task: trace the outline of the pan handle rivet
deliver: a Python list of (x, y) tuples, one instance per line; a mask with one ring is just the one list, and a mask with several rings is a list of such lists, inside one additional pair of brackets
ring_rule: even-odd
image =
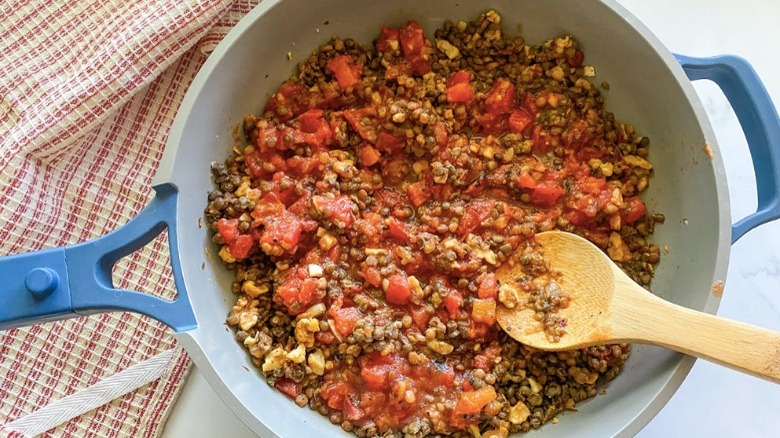
[(25, 280), (25, 286), (35, 297), (41, 299), (45, 298), (53, 292), (57, 288), (59, 280), (58, 274), (53, 270), (49, 268), (35, 268), (27, 273)]

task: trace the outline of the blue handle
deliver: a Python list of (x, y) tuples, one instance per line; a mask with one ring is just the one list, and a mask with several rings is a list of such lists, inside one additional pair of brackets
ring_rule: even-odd
[(758, 203), (757, 211), (734, 224), (732, 230), (732, 244), (753, 228), (780, 217), (780, 120), (776, 109), (766, 89), (751, 65), (743, 58), (731, 55), (700, 58), (675, 55), (690, 80), (709, 79), (716, 83), (721, 89), (735, 111), (747, 141), (755, 171)]
[[(0, 323), (0, 330), (59, 319), (108, 311), (133, 311), (147, 315), (168, 325), (178, 332), (189, 330), (198, 325), (187, 294), (181, 271), (177, 234), (175, 225), (178, 193), (175, 187), (168, 183), (155, 187), (156, 196), (140, 214), (125, 225), (113, 232), (94, 240), (70, 246), (0, 258)], [(178, 294), (176, 300), (170, 301), (133, 291), (114, 289), (112, 279), (112, 270), (115, 262), (145, 245), (167, 228), (173, 275)]]

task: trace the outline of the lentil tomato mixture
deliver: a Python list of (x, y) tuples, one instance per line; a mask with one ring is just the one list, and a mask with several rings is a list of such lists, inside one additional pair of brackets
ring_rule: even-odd
[[(206, 215), (222, 260), (235, 272), (237, 301), (227, 320), (269, 383), (301, 406), (307, 405), (358, 436), (415, 436), (438, 435), (497, 437), (538, 427), (597, 392), (600, 385), (616, 376), (628, 355), (629, 345), (609, 345), (555, 353), (534, 350), (509, 339), (495, 323), (496, 306), (531, 305), (544, 314), (550, 292), (533, 281), (546, 272), (543, 258), (534, 247), (534, 234), (551, 228), (574, 232), (594, 241), (634, 279), (647, 285), (659, 258), (659, 248), (646, 240), (661, 215), (650, 215), (638, 195), (646, 188), (653, 169), (647, 159), (649, 141), (606, 111), (600, 89), (585, 78), (595, 75), (574, 39), (565, 35), (535, 46), (503, 33), (498, 13), (489, 11), (473, 22), (447, 22), (428, 40), (417, 22), (382, 28), (371, 47), (335, 37), (316, 51), (270, 96), (261, 115), (247, 115), (243, 124), (246, 146), (237, 146), (225, 163), (212, 165), (217, 189), (210, 194)], [(519, 263), (525, 276), (519, 278), (532, 303), (498, 284), (494, 270), (505, 263)]]

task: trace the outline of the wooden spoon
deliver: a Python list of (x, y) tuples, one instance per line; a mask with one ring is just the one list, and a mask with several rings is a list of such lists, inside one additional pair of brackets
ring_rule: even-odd
[[(553, 351), (573, 349), (607, 343), (633, 342), (655, 344), (717, 363), (780, 384), (780, 333), (695, 311), (664, 301), (636, 284), (597, 247), (582, 237), (567, 232), (551, 231), (538, 234), (535, 241), (543, 246), (544, 259), (550, 263), (551, 268), (561, 273), (558, 284), (572, 298), (568, 306), (557, 313), (567, 319), (567, 333), (561, 336), (558, 342), (549, 341), (540, 322), (534, 319), (534, 310), (520, 305), (511, 310), (499, 304), (496, 321), (513, 338), (522, 343), (538, 349)], [(502, 287), (512, 287), (520, 267), (510, 267), (505, 264), (496, 272)]]

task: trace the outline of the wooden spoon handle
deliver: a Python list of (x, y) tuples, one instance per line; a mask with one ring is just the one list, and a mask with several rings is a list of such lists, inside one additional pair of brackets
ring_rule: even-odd
[(702, 358), (776, 383), (780, 383), (780, 332), (774, 331), (692, 310), (672, 304), (644, 291), (640, 288), (641, 292), (635, 293), (640, 296), (624, 301), (620, 304), (626, 308), (615, 312), (615, 316), (621, 320), (620, 324), (622, 335), (640, 342), (656, 344), (690, 355)]

